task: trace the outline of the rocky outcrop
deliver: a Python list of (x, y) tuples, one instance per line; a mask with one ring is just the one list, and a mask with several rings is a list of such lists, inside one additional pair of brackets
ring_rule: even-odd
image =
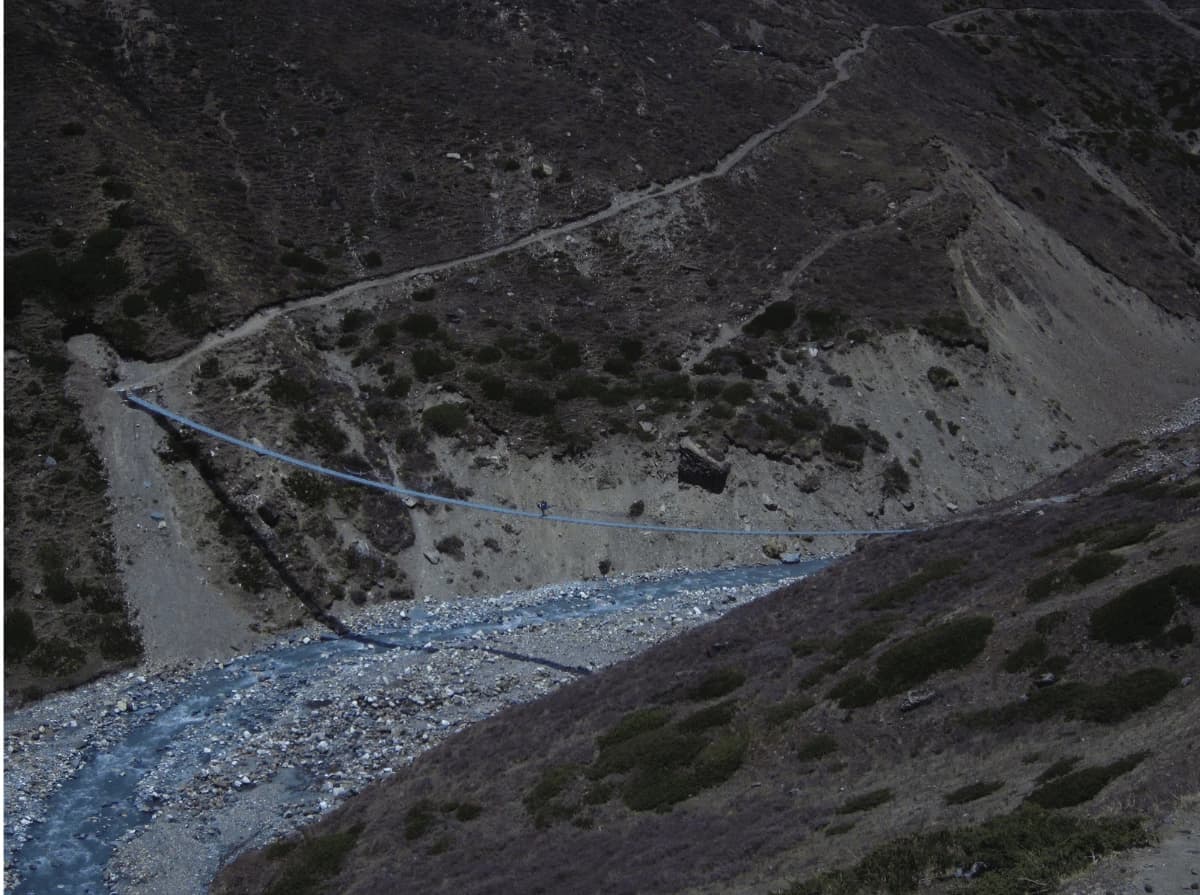
[(718, 495), (724, 491), (731, 467), (729, 463), (717, 460), (696, 442), (690, 438), (683, 438), (679, 446), (678, 481), (682, 484), (696, 485)]

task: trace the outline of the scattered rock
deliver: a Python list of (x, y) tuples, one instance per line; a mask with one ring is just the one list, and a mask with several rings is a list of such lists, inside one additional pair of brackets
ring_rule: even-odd
[(1058, 679), (1056, 675), (1050, 672), (1046, 672), (1038, 676), (1035, 680), (1035, 685), (1040, 688), (1048, 687), (1056, 683)]
[(901, 712), (908, 712), (927, 704), (931, 702), (935, 697), (936, 693), (933, 689), (920, 691), (910, 690), (901, 702), (899, 708)]

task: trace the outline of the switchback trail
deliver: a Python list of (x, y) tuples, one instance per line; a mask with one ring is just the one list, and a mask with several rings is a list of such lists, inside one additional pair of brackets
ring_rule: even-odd
[(240, 323), (222, 331), (210, 333), (195, 347), (172, 359), (139, 367), (139, 384), (153, 384), (178, 368), (217, 348), (256, 335), (279, 316), (339, 301), (368, 290), (383, 287), (485, 261), (552, 239), (558, 238), (612, 219), (642, 204), (659, 200), (717, 178), (722, 178), (760, 146), (786, 131), (820, 107), (836, 87), (850, 78), (850, 63), (867, 50), (878, 25), (870, 25), (861, 32), (859, 41), (832, 59), (835, 75), (821, 85), (814, 96), (786, 118), (750, 136), (709, 169), (683, 176), (664, 185), (652, 184), (641, 189), (615, 195), (608, 206), (569, 222), (538, 230), (498, 246), (450, 259), (418, 266), (377, 278), (356, 281), (331, 292), (279, 304), (256, 311)]

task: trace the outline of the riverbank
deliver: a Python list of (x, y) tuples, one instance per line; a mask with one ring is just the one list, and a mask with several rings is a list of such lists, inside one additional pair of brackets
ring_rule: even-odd
[(376, 780), (383, 779), (453, 733), (514, 703), (530, 701), (591, 671), (620, 661), (813, 570), (820, 563), (694, 573), (675, 571), (614, 581), (552, 586), (471, 601), (403, 603), (374, 607), (356, 623), (380, 644), (331, 639), (315, 625), (267, 650), (223, 664), (115, 676), (13, 714), (6, 734), (6, 891), (46, 891), (68, 880), (78, 892), (161, 893), (204, 892), (216, 869), (241, 851), (298, 828)]

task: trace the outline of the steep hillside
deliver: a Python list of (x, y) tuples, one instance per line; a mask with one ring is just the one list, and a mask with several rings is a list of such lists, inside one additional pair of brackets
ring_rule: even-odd
[(1006, 496), (1101, 445), (1129, 436), (1200, 391), (1197, 49), (1195, 10), (1178, 2), (974, 9), (958, 3), (823, 2), (749, 9), (728, 4), (432, 3), (244, 4), (236, 10), (156, 0), (137, 4), (12, 3), (6, 13), (6, 585), (8, 696), (18, 700), (142, 657), (158, 662), (226, 654), (315, 610), (351, 617), (359, 604), (424, 595), (451, 596), (617, 571), (756, 559), (810, 546), (780, 539), (685, 539), (494, 522), (336, 487), (159, 429), (122, 406), (110, 387), (146, 385), (167, 405), (226, 431), (335, 467), (429, 491), (530, 508), (543, 499), (573, 514), (769, 529), (911, 527)]
[(455, 891), (687, 892), (1046, 891), (1111, 852), (1148, 843), (1156, 823), (1195, 789), (1200, 773), (1194, 745), (1200, 735), (1193, 681), (1200, 664), (1194, 629), (1200, 618), (1200, 428), (1118, 446), (999, 506), (919, 534), (875, 540), (824, 572), (537, 701), (508, 710), (447, 741), (390, 781), (361, 794), (304, 833), (238, 859), (216, 881), (217, 893)]

